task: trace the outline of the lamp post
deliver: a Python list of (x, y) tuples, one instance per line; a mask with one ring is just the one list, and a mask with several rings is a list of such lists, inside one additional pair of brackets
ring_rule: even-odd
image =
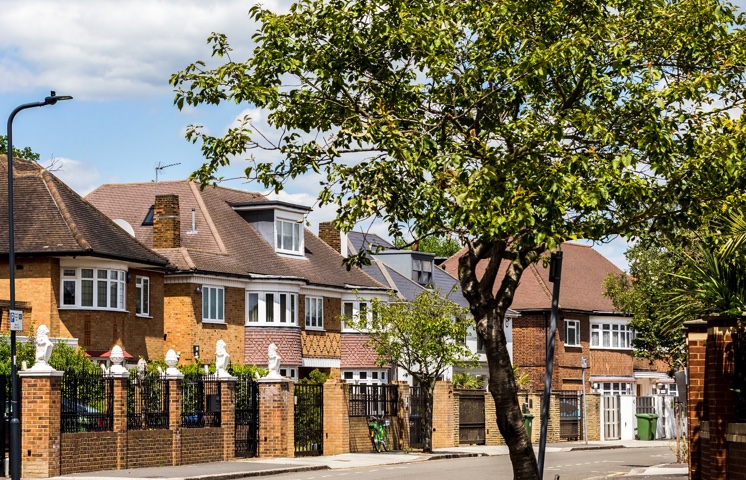
[[(20, 105), (13, 110), (8, 118), (7, 129), (8, 190), (9, 276), (10, 311), (15, 311), (15, 256), (14, 233), (13, 182), (13, 158), (12, 123), (17, 113), (25, 109), (50, 105), (54, 105), (59, 101), (72, 99), (72, 96), (57, 96), (53, 90), (42, 102), (37, 102)], [(10, 472), (12, 480), (19, 480), (21, 476), (21, 433), (19, 411), (20, 395), (17, 374), (16, 345), (16, 329), (11, 329), (11, 376), (12, 388), (10, 433)]]

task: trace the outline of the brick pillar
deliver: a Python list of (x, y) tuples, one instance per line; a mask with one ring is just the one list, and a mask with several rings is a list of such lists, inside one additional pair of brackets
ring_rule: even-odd
[(695, 320), (684, 323), (687, 334), (688, 357), (687, 361), (688, 377), (686, 418), (687, 416), (687, 435), (689, 443), (689, 480), (702, 480), (701, 449), (701, 440), (700, 436), (701, 422), (705, 414), (705, 367), (707, 332), (707, 322), (703, 320)]
[(183, 377), (168, 377), (169, 395), (169, 428), (173, 434), (172, 466), (181, 465), (181, 426), (182, 404), (182, 394), (181, 385)]
[(453, 407), (454, 398), (452, 386), (449, 382), (439, 381), (436, 384), (433, 397), (433, 421), (432, 448), (438, 448), (453, 447), (454, 418)]
[(727, 447), (726, 436), (727, 424), (735, 418), (735, 400), (732, 390), (732, 380), (733, 360), (728, 358), (728, 351), (732, 341), (731, 334), (737, 322), (732, 318), (710, 317), (708, 321), (708, 332), (706, 350), (705, 381), (705, 400), (706, 404), (705, 419), (709, 421), (709, 452), (706, 456), (703, 448), (701, 459), (709, 459), (709, 475), (703, 470), (702, 474), (703, 478), (718, 480), (725, 480), (727, 476)]
[(113, 378), (113, 424), (112, 431), (117, 433), (117, 443), (116, 447), (117, 469), (123, 469), (127, 468), (127, 392), (129, 372), (112, 374)]
[(224, 448), (223, 457), (223, 461), (229, 461), (235, 459), (235, 410), (236, 406), (235, 395), (235, 390), (237, 378), (233, 377), (220, 378), (221, 420), (221, 424), (223, 431)]
[(294, 383), (286, 379), (259, 379), (259, 437), (258, 456), (262, 458), (293, 457), (295, 452), (294, 445)]
[(22, 457), (22, 477), (27, 478), (44, 478), (61, 475), (61, 437), (60, 433), (61, 417), (61, 379), (63, 372), (54, 370), (48, 371), (34, 371), (33, 369), (19, 372), (22, 382), (22, 400), (21, 413), (22, 443), (21, 447)]
[(334, 381), (327, 381), (323, 387), (323, 428), (324, 432), (323, 445), (323, 451), (324, 455), (334, 455), (350, 452), (350, 434), (348, 406), (348, 384)]
[(168, 195), (157, 195), (155, 201), (153, 224), (153, 249), (166, 248), (180, 248), (180, 212), (178, 195)]
[(397, 417), (397, 422), (399, 426), (397, 430), (398, 435), (397, 444), (397, 449), (407, 451), (410, 449), (410, 431), (409, 427), (410, 397), (410, 386), (405, 382), (399, 382), (397, 385), (398, 396)]

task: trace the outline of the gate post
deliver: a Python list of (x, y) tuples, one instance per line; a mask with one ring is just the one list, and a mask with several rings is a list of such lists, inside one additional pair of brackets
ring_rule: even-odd
[(176, 466), (181, 464), (181, 428), (182, 406), (182, 393), (181, 386), (183, 375), (176, 376), (167, 376), (169, 388), (169, 430), (171, 430), (173, 439), (172, 446), (172, 465)]
[(127, 467), (127, 458), (128, 454), (127, 449), (127, 396), (129, 372), (124, 372), (118, 373), (112, 373), (113, 381), (113, 424), (112, 429), (117, 435), (116, 453), (117, 459), (117, 469), (123, 469)]
[(349, 442), (349, 416), (348, 401), (349, 403), (347, 383), (341, 383), (335, 380), (328, 380), (323, 386), (323, 429), (324, 433), (323, 444), (323, 455), (332, 455), (346, 453), (350, 453)]
[(22, 452), (29, 452), (23, 455), (22, 466), (22, 474), (24, 478), (31, 477), (44, 478), (61, 475), (61, 378), (64, 372), (55, 370), (45, 371), (26, 370), (18, 373), (23, 383), (22, 388), (23, 393), (21, 410), (22, 420)]
[(444, 448), (453, 446), (454, 417), (453, 406), (453, 389), (450, 382), (441, 381), (437, 381), (435, 387), (433, 397), (432, 448)]
[(223, 460), (227, 461), (235, 459), (235, 409), (236, 405), (235, 398), (236, 377), (219, 377), (221, 421), (221, 426), (223, 430), (223, 441), (224, 445), (223, 452)]
[(410, 450), (410, 431), (409, 414), (411, 402), (410, 389), (409, 385), (405, 382), (400, 382), (397, 385), (398, 395), (397, 418), (399, 426), (397, 443), (398, 441), (398, 449), (406, 451)]
[(258, 382), (259, 392), (259, 434), (258, 457), (264, 458), (283, 457), (293, 457), (295, 452), (294, 441), (294, 383), (287, 379), (272, 379), (260, 378)]

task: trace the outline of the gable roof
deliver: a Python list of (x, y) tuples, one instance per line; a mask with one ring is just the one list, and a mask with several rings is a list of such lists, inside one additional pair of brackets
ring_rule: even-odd
[[(60, 256), (94, 256), (162, 267), (167, 265), (168, 261), (133, 238), (109, 218), (76, 193), (51, 173), (34, 162), (18, 159), (13, 160), (15, 253), (21, 255)], [(0, 154), (0, 224), (8, 226), (8, 167), (7, 156)], [(0, 253), (9, 253), (8, 228), (0, 230)]]
[[(590, 246), (567, 242), (561, 245), (563, 257), (559, 304), (560, 309), (602, 313), (616, 312), (612, 301), (604, 295), (603, 281), (611, 274), (617, 275), (624, 272)], [(553, 285), (549, 280), (549, 268), (539, 262), (531, 265), (524, 271), (510, 308), (516, 310), (547, 310), (551, 308), (551, 300)], [(467, 249), (463, 249), (443, 263), (441, 267), (450, 272), (457, 272), (459, 259)], [(478, 278), (483, 275), (488, 260), (479, 263), (477, 270)], [(497, 279), (503, 278), (507, 265), (501, 265)], [(495, 285), (492, 293), (496, 293), (499, 285)]]
[[(196, 183), (183, 180), (154, 183), (106, 184), (87, 195), (89, 201), (110, 217), (124, 219), (132, 225), (137, 238), (147, 245), (152, 245), (153, 226), (142, 224), (157, 194), (178, 194), (181, 223), (181, 248), (156, 250), (174, 263), (181, 272), (207, 273), (252, 278), (292, 278), (321, 286), (384, 289), (382, 285), (356, 267), (348, 271), (343, 265), (343, 257), (305, 228), (305, 255), (301, 257), (277, 254), (274, 249), (232, 206), (243, 204), (277, 206), (274, 202), (257, 193), (223, 187), (207, 187), (202, 191)], [(196, 233), (192, 233), (192, 210), (196, 219)]]

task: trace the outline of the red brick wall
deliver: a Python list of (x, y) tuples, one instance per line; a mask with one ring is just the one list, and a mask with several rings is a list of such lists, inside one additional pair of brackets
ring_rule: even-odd
[(180, 364), (190, 363), (194, 362), (193, 345), (200, 345), (200, 355), (199, 362), (203, 364), (211, 363), (214, 359), (216, 341), (222, 339), (226, 342), (228, 353), (233, 363), (244, 363), (245, 313), (245, 290), (240, 288), (225, 287), (225, 324), (202, 323), (202, 296), (195, 290), (203, 284), (185, 283), (174, 283), (165, 285), (165, 309), (166, 315), (164, 328), (166, 336), (161, 357), (170, 349), (181, 353)]
[(689, 383), (687, 393), (688, 397), (687, 404), (687, 436), (689, 440), (689, 480), (701, 480), (702, 476), (701, 462), (702, 440), (700, 436), (701, 421), (705, 414), (705, 367), (707, 330), (705, 321), (698, 325), (689, 325), (687, 334)]
[(73, 433), (61, 434), (61, 474), (64, 475), (102, 470), (117, 470), (117, 455), (113, 454), (119, 434), (115, 432), (91, 432), (89, 433)]
[(217, 460), (223, 460), (223, 428), (219, 427), (213, 427), (211, 428), (183, 428), (180, 430), (181, 452), (181, 465), (213, 462)]
[(172, 465), (174, 432), (170, 430), (143, 430), (141, 431), (128, 431), (126, 439), (127, 445), (126, 468), (140, 468), (149, 467), (168, 466)]

